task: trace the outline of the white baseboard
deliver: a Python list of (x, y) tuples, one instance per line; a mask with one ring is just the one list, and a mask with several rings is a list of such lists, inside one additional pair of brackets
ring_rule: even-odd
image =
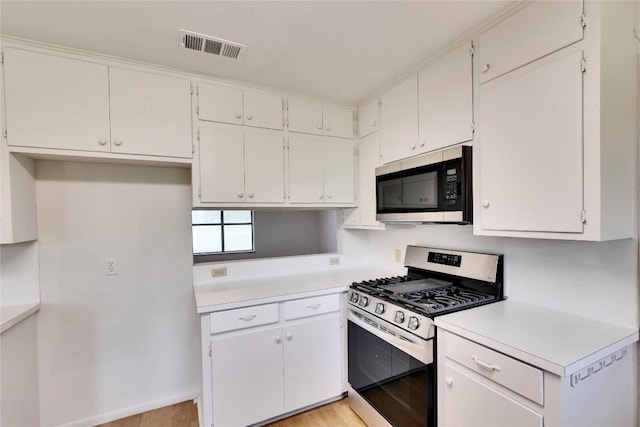
[(168, 406), (197, 398), (197, 392), (190, 392), (176, 395), (128, 407), (107, 413), (101, 414), (60, 425), (60, 427), (89, 427), (117, 420), (123, 418)]

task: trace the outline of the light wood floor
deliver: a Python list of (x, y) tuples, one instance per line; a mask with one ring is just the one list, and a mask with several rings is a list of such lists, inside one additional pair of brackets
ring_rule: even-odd
[[(266, 426), (269, 427), (367, 427), (351, 409), (348, 404), (348, 397), (341, 400), (279, 421)], [(198, 418), (196, 405), (191, 401), (162, 408), (101, 425), (97, 427), (198, 427)]]

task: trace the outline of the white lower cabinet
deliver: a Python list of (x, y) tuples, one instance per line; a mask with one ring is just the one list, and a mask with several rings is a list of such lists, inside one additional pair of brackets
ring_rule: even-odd
[(304, 298), (217, 312), (203, 315), (202, 327), (203, 349), (203, 381), (204, 425), (216, 427), (244, 426), (254, 424), (339, 397), (343, 391), (343, 352), (344, 332), (340, 310), (342, 294), (330, 294), (308, 298)]
[(438, 329), (438, 427), (551, 427), (568, 426), (593, 427), (634, 425), (636, 403), (634, 399), (636, 383), (634, 372), (636, 361), (634, 345), (608, 352), (604, 350), (599, 358), (561, 376), (524, 362), (509, 354), (505, 354), (444, 330)]

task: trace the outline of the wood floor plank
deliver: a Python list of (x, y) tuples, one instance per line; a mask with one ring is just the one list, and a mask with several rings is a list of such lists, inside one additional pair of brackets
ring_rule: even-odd
[[(348, 397), (339, 401), (269, 424), (266, 427), (367, 427), (365, 423), (349, 408)], [(196, 405), (191, 401), (181, 403), (125, 418), (101, 425), (96, 427), (198, 427), (198, 417)]]

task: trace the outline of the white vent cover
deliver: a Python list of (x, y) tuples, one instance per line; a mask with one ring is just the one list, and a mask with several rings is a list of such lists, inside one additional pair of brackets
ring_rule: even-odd
[(210, 36), (180, 29), (182, 47), (186, 49), (207, 53), (226, 58), (236, 60), (241, 58), (247, 46), (242, 44)]

